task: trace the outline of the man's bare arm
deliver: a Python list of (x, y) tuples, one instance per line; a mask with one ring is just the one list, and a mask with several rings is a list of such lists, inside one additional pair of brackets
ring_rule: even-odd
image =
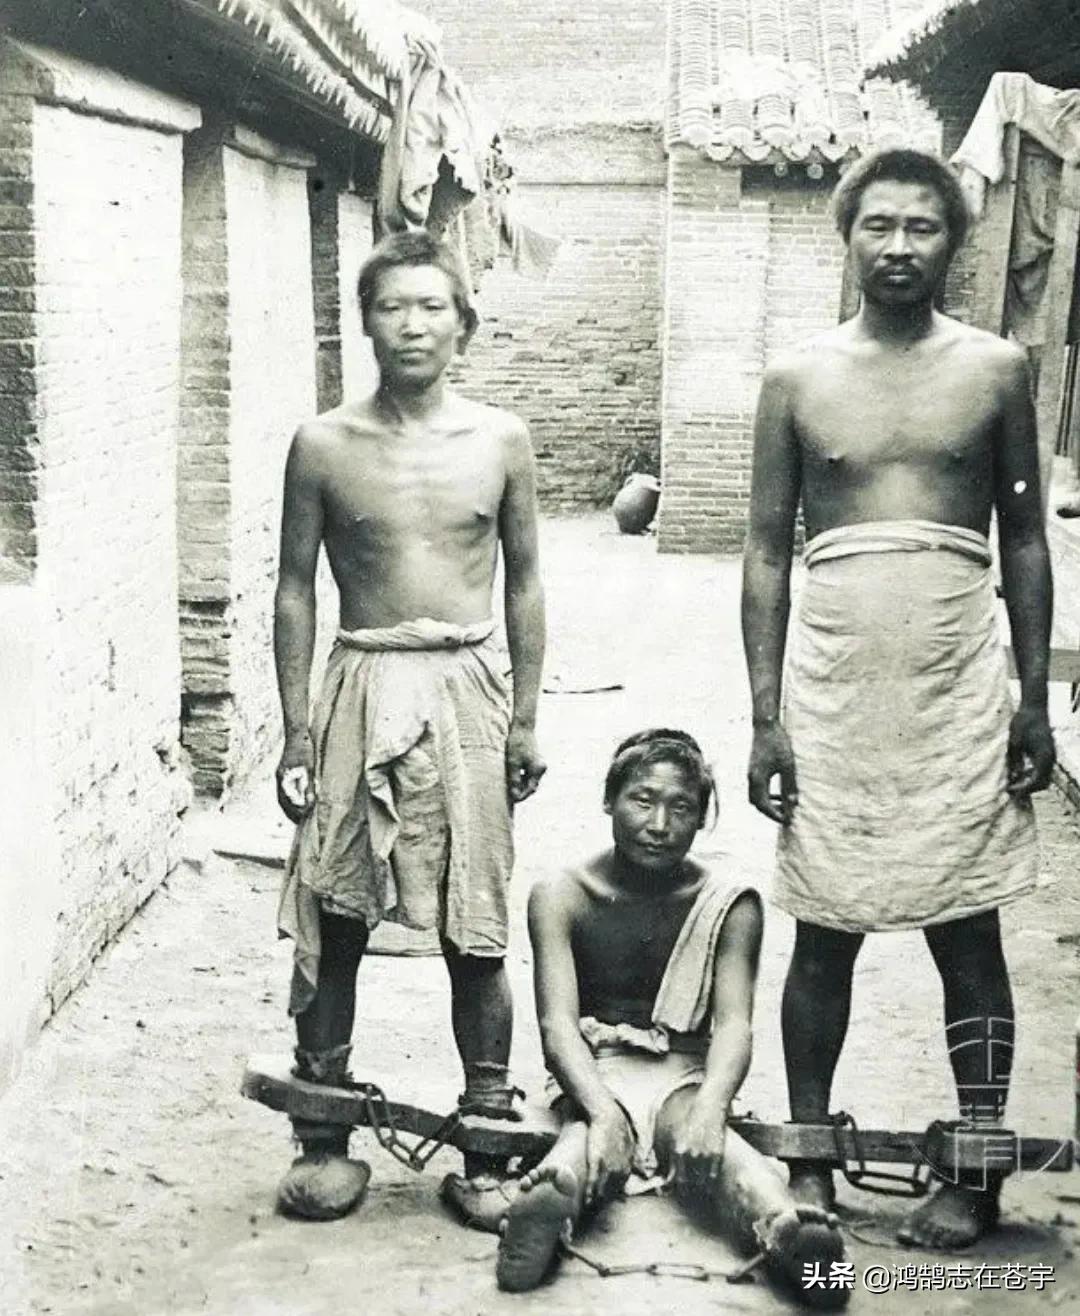
[(274, 613), (274, 649), (278, 686), (284, 720), (285, 744), (277, 774), (279, 801), (286, 814), (295, 822), (309, 810), (314, 800), (313, 756), (308, 723), (309, 686), (316, 625), (315, 574), (323, 528), (322, 496), (311, 436), (302, 428), (294, 437), (286, 467), (281, 530), (279, 570)]
[(538, 1019), (545, 1062), (566, 1095), (570, 1097), (589, 1119), (612, 1112), (616, 1105), (614, 1098), (602, 1081), (594, 1058), (580, 1032), (580, 1007), (577, 972), (572, 949), (571, 919), (564, 884), (570, 879), (562, 878), (539, 883), (531, 891), (528, 906), (528, 928), (534, 960), (534, 986)]
[(995, 436), (995, 501), (997, 510), (1002, 581), (1021, 688), (1021, 701), (1010, 730), (1009, 792), (1022, 796), (1049, 785), (1055, 754), (1047, 713), (1047, 684), (1053, 596), (1049, 554), (1042, 511), (1036, 422), (1026, 361), (1019, 349), (1002, 347), (1009, 352), (1003, 366), (1001, 419)]
[(539, 573), (536, 486), (534, 460), (527, 430), (517, 421), (506, 439), (506, 483), (500, 509), (499, 529), (504, 559), (504, 604), (506, 629), (513, 677), (513, 717), (507, 749), (508, 788), (516, 803), (534, 793), (546, 769), (535, 743), (535, 726), (546, 638), (545, 602)]
[(674, 1149), (676, 1175), (685, 1180), (715, 1179), (719, 1174), (723, 1156), (727, 1115), (732, 1101), (749, 1071), (752, 1047), (752, 1014), (763, 928), (762, 902), (756, 894), (743, 893), (727, 914), (716, 948), (712, 1003), (713, 1030), (707, 1056), (705, 1077), (691, 1105), (684, 1126), (677, 1133)]
[[(776, 822), (788, 822), (797, 799), (793, 757), (779, 721), (782, 672), (790, 603), (790, 578), (796, 517), (801, 485), (801, 461), (791, 408), (791, 366), (773, 366), (765, 372), (756, 415), (749, 526), (743, 566), (742, 620), (743, 640), (753, 702), (754, 742), (748, 776), (750, 803)], [(779, 772), (781, 779), (781, 799), (770, 798), (770, 781)]]
[(566, 890), (572, 879), (566, 877), (537, 884), (531, 892), (528, 907), (528, 926), (534, 961), (535, 996), (545, 1062), (566, 1095), (574, 1102), (589, 1125), (587, 1149), (588, 1169), (585, 1197), (587, 1203), (601, 1201), (627, 1178), (631, 1167), (632, 1149), (628, 1127), (615, 1098), (603, 1083), (595, 1059), (580, 1033), (580, 1006), (577, 971), (572, 948), (571, 900)]

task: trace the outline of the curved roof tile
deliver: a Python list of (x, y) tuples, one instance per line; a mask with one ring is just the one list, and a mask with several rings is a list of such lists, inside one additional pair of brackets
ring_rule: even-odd
[(698, 148), (714, 160), (736, 164), (782, 158), (798, 161), (836, 160), (885, 145), (904, 143), (937, 150), (940, 142), (940, 128), (934, 115), (911, 90), (882, 79), (862, 82), (864, 54), (891, 26), (906, 19), (922, 0), (673, 0), (671, 16), (672, 99), (667, 119), (667, 144), (684, 143)]

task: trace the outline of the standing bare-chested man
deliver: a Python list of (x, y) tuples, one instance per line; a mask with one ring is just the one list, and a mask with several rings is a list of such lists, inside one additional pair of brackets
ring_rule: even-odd
[[(782, 1018), (792, 1118), (822, 1122), (848, 1022), (853, 967), (865, 931), (921, 928), (943, 983), (946, 1033), (963, 1118), (994, 1123), (1004, 1114), (1012, 1056), (1013, 1010), (997, 908), (1033, 889), (1038, 869), (1030, 794), (1049, 784), (1054, 757), (1046, 688), (1052, 588), (1042, 517), (1034, 417), (1024, 356), (1015, 346), (937, 313), (933, 301), (968, 224), (963, 195), (945, 165), (917, 151), (891, 150), (866, 159), (847, 173), (836, 194), (836, 215), (864, 296), (857, 316), (772, 365), (764, 379), (757, 418), (750, 530), (745, 559), (743, 627), (753, 695), (754, 737), (749, 772), (750, 802), (781, 826), (775, 899), (798, 920)], [(946, 1183), (908, 1219), (900, 1238), (926, 1247), (969, 1245), (997, 1222), (1000, 1175)], [(1021, 684), (1020, 706), (1013, 712), (996, 622), (987, 533), (996, 507), (1004, 590)], [(806, 524), (806, 577), (782, 683), (795, 519), (801, 496)], [(831, 1174), (810, 1164), (795, 1164), (791, 1182), (797, 1196), (826, 1206), (832, 1200)]]
[[(503, 963), (507, 941), (507, 889), (512, 863), (511, 807), (534, 792), (545, 769), (535, 744), (534, 729), (545, 637), (544, 606), (537, 561), (537, 523), (533, 460), (525, 425), (505, 412), (469, 402), (446, 389), (443, 374), (477, 322), (454, 254), (422, 231), (391, 237), (376, 248), (359, 273), (362, 319), (380, 370), (377, 392), (362, 402), (345, 404), (298, 430), (287, 462), (275, 623), (275, 651), (286, 741), (277, 773), (280, 805), (298, 826), (281, 903), (279, 926), (296, 944), (290, 1012), (297, 1018), (296, 1074), (313, 1082), (340, 1083), (346, 1076), (354, 1016), (356, 974), (371, 931), (384, 916), (416, 928), (438, 928), (450, 977), (453, 1031), (466, 1074), (461, 1109), (515, 1118), (508, 1077), (513, 1009)], [(302, 1151), (280, 1186), (279, 1201), (286, 1212), (328, 1219), (351, 1210), (365, 1191), (370, 1169), (347, 1155), (348, 1129), (293, 1120)], [(309, 685), (316, 621), (315, 571), (323, 543), (340, 595), (340, 627), (317, 706), (309, 720)], [(498, 1179), (505, 1166), (467, 1157), (466, 1176), (449, 1176), (443, 1194), (462, 1211), (482, 1216), (487, 1198), (506, 1208)], [(492, 591), (499, 547), (504, 561), (506, 629), (513, 675), (512, 701), (493, 634)]]

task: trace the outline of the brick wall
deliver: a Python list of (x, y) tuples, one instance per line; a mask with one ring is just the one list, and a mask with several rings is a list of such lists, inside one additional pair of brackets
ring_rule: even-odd
[(47, 719), (42, 768), (56, 784), (55, 828), (59, 853), (59, 926), (49, 993), (54, 1007), (83, 979), (92, 959), (173, 867), (178, 815), (189, 795), (177, 745), (180, 684), (174, 503), (181, 293), (180, 266), (181, 137), (40, 103), (33, 111), (33, 213), (35, 229), (38, 455), (42, 474), (38, 512), (38, 582), (44, 605)]
[(434, 19), (442, 30), (447, 60), (464, 76), (478, 103), (505, 129), (567, 123), (658, 123), (662, 118), (665, 81), (666, 4), (661, 0), (530, 0), (529, 4), (492, 0), (413, 0), (411, 7)]
[(546, 282), (517, 275), (504, 258), (485, 276), (478, 299), (483, 322), (456, 377), (465, 391), (518, 412), (529, 423), (537, 454), (541, 498), (549, 508), (609, 502), (627, 469), (658, 467), (660, 419), (660, 352), (665, 166), (660, 138), (666, 71), (666, 6), (653, 0), (538, 0), (528, 6), (481, 0), (462, 6), (447, 0), (422, 0), (415, 7), (437, 21), (449, 62), (463, 75), (479, 107), (497, 124), (516, 172), (517, 196), (523, 217), (564, 241), (557, 263)]
[(0, 1093), (17, 1077), (25, 1051), (51, 1010), (48, 995), (60, 904), (53, 824), (54, 802), (51, 775), (45, 771), (42, 751), (46, 725), (43, 680), (45, 647), (42, 641), (42, 603), (34, 583), (0, 585), (0, 774), (0, 797), (4, 802), (5, 825), (0, 828), (0, 1017)]
[(370, 343), (363, 332), (357, 294), (357, 279), (360, 267), (373, 246), (371, 202), (348, 192), (338, 195), (338, 296), (339, 302), (341, 367), (344, 399), (349, 400), (364, 396), (377, 385), (377, 371)]
[(518, 412), (529, 424), (537, 456), (540, 496), (549, 508), (608, 502), (629, 468), (656, 469), (659, 454), (661, 361), (660, 348), (665, 170), (658, 137), (655, 133), (607, 130), (542, 133), (518, 145), (519, 177), (531, 179), (518, 188), (517, 199), (522, 215), (563, 241), (555, 266), (545, 279), (517, 274), (504, 256), (484, 278), (478, 299), (482, 322), (455, 377), (465, 392)]
[(191, 751), (196, 788), (217, 795), (264, 761), (277, 736), (279, 722), (272, 661), (272, 622), (284, 460), (295, 427), (317, 413), (316, 362), (311, 230), (306, 171), (312, 161), (220, 121), (188, 139), (185, 175), (184, 463), (180, 491), (181, 612), (184, 647), (184, 744)]
[(844, 251), (828, 215), (829, 184), (771, 176), (741, 181), (739, 171), (717, 166), (684, 147), (671, 154), (664, 342), (666, 366), (663, 407), (663, 495), (660, 517), (660, 547), (667, 551), (736, 551), (742, 544), (748, 507), (753, 418), (761, 375), (768, 355), (837, 323)]
[(235, 776), (264, 759), (277, 737), (279, 723), (272, 662), (272, 618), (278, 547), (282, 480), (288, 447), (297, 426), (317, 413), (309, 220), (305, 172), (226, 150), (225, 175), (229, 237), (229, 288), (232, 392), (230, 413), (232, 609), (230, 621), (232, 656), (230, 676), (234, 706), (228, 767)]

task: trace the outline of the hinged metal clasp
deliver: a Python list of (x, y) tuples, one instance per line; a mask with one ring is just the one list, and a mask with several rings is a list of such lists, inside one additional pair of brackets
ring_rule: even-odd
[[(853, 1187), (887, 1196), (914, 1198), (925, 1196), (929, 1189), (931, 1173), (929, 1164), (920, 1164), (916, 1161), (909, 1175), (877, 1170), (868, 1170), (858, 1127), (853, 1116), (846, 1112), (839, 1112), (829, 1117), (834, 1129), (836, 1150), (844, 1177)], [(844, 1133), (849, 1133), (854, 1151), (854, 1166), (846, 1151)]]

